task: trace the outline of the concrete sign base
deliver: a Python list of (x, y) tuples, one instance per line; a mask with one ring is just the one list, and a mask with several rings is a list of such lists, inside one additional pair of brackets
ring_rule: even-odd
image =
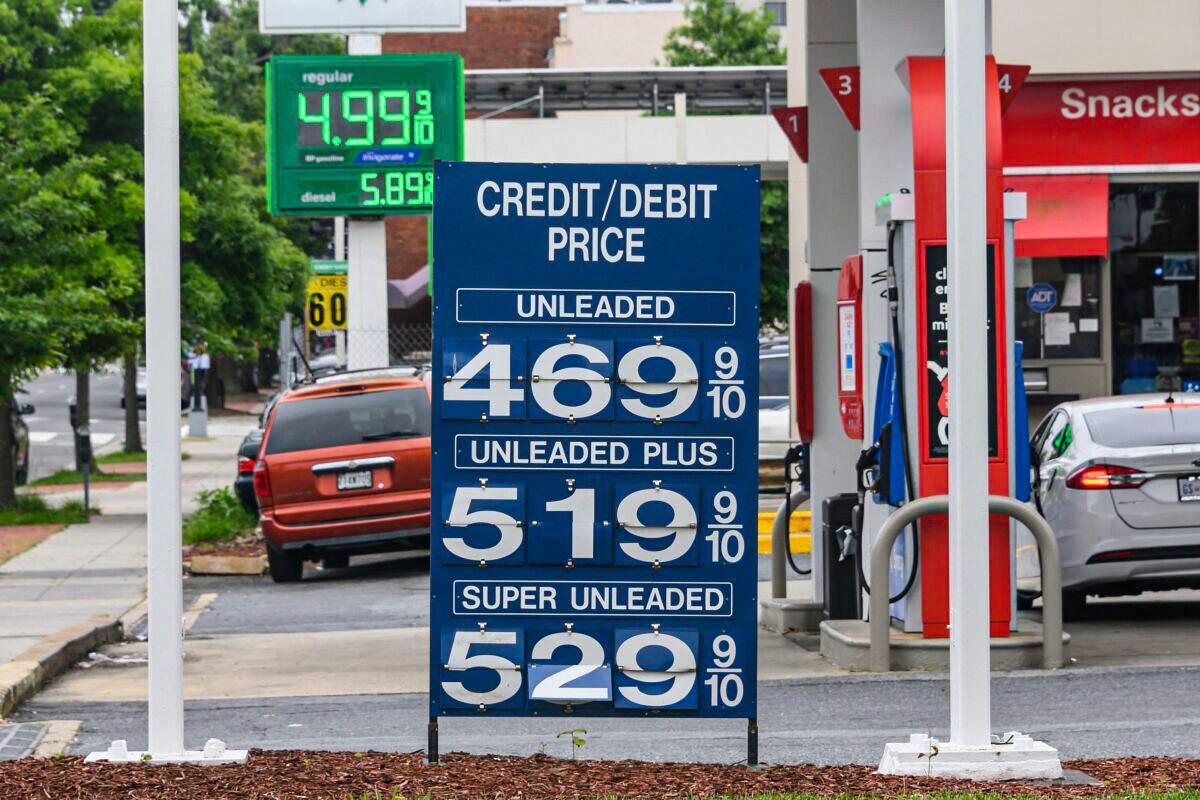
[(1064, 777), (1058, 750), (1023, 734), (1012, 732), (995, 738), (992, 745), (984, 747), (969, 747), (943, 742), (924, 734), (913, 734), (908, 742), (887, 744), (879, 768), (879, 774), (942, 777), (974, 780), (1052, 780)]
[(129, 751), (125, 740), (114, 740), (107, 751), (92, 752), (85, 758), (86, 762), (144, 763), (156, 765), (187, 763), (203, 765), (215, 765), (245, 763), (248, 754), (247, 750), (229, 750), (219, 739), (208, 739), (202, 751), (185, 751), (178, 753), (159, 753), (135, 751)]

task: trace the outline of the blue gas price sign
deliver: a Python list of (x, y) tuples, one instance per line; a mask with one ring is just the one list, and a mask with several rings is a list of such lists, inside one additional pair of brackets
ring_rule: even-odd
[(431, 715), (516, 715), (756, 717), (756, 575), (759, 239), (758, 167), (489, 164), (439, 162), (435, 168), (434, 246), (433, 471)]

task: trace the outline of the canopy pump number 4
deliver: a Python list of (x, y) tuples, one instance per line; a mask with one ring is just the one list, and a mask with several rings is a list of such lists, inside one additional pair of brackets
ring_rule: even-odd
[(477, 339), (451, 339), (446, 342), (442, 417), (448, 419), (541, 419), (574, 422), (585, 420), (642, 420), (660, 424), (669, 420), (684, 421), (738, 419), (746, 412), (745, 380), (738, 351), (730, 344), (673, 340), (658, 335), (634, 340), (579, 339), (569, 334), (565, 340), (499, 340), (485, 333)]

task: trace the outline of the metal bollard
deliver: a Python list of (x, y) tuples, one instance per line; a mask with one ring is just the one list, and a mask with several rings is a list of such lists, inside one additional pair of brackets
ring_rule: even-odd
[[(1037, 542), (1041, 555), (1043, 595), (1043, 667), (1049, 670), (1063, 666), (1061, 562), (1057, 543), (1049, 524), (1041, 516), (1024, 504), (1006, 496), (988, 495), (989, 512), (1002, 514), (1015, 519), (1029, 529)], [(893, 513), (881, 527), (870, 553), (870, 579), (877, 588), (887, 586), (879, 577), (886, 575), (892, 545), (903, 530), (915, 520), (923, 516), (948, 512), (949, 500), (948, 495), (935, 495), (912, 501)], [(872, 671), (885, 672), (891, 670), (889, 633), (890, 625), (889, 598), (886, 590), (872, 592), (870, 598), (870, 639), (869, 664)]]

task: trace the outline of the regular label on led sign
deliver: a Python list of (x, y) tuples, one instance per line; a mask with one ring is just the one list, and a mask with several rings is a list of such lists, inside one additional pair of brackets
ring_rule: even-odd
[(758, 173), (756, 168), (482, 164), (446, 163), (435, 168), (434, 256), (440, 273), (434, 296), (433, 540), (431, 544), (431, 715), (648, 715), (755, 717), (757, 550)]
[(433, 199), (433, 161), (461, 158), (463, 130), (461, 60), (451, 55), (390, 55), (382, 56), (282, 56), (273, 58), (268, 71), (268, 122), (269, 201), (273, 214), (398, 214), (429, 213)]

